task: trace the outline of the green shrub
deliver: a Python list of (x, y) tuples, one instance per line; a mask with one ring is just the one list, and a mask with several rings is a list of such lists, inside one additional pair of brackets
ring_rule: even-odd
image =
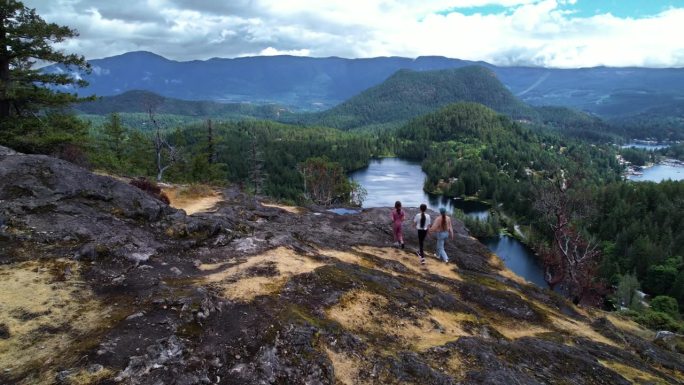
[(668, 296), (661, 295), (654, 298), (650, 303), (650, 305), (653, 311), (665, 313), (669, 315), (674, 319), (678, 319), (680, 318), (678, 305), (676, 299)]
[(648, 310), (635, 317), (635, 321), (642, 325), (654, 330), (668, 330), (674, 332), (679, 332), (684, 330), (683, 325), (666, 313), (652, 310)]

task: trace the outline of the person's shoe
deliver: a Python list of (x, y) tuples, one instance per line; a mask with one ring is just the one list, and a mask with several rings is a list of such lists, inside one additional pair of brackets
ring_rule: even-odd
[(426, 261), (425, 262), (425, 258), (421, 257), (420, 262), (421, 265), (425, 265)]
[(404, 243), (401, 243), (401, 247), (400, 245), (401, 249), (404, 249), (405, 246)]
[(444, 261), (445, 264), (448, 264), (449, 262), (448, 258), (447, 260), (446, 258)]

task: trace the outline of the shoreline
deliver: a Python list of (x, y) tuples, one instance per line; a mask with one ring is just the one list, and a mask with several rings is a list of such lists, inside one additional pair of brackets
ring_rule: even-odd
[(646, 170), (653, 168), (657, 166), (664, 166), (676, 168), (680, 167), (684, 168), (684, 161), (679, 160), (674, 158), (666, 158), (656, 163), (650, 162), (643, 166), (636, 166), (630, 165), (626, 166), (622, 176), (626, 179), (630, 181), (630, 177), (637, 176), (642, 176)]

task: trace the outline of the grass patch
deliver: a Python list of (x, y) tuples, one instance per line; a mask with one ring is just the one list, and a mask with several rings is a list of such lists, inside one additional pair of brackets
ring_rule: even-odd
[(383, 296), (365, 291), (353, 290), (343, 296), (338, 304), (327, 310), (327, 314), (329, 318), (338, 322), (347, 330), (372, 338), (388, 341), (394, 341), (398, 348), (403, 349), (407, 348), (416, 351), (424, 351), (435, 346), (441, 346), (462, 336), (470, 335), (463, 324), (467, 322), (477, 322), (472, 314), (450, 312), (434, 309), (420, 312), (416, 310), (410, 318), (399, 317), (390, 311), (391, 306), (389, 300)]
[[(112, 308), (96, 299), (92, 292), (78, 276), (79, 265), (75, 262), (53, 261), (46, 262), (32, 261), (19, 264), (0, 266), (0, 323), (7, 328), (7, 338), (0, 339), (0, 368), (9, 369), (5, 375), (11, 378), (33, 378), (29, 383), (41, 383), (39, 373), (45, 373), (57, 365), (69, 365), (77, 356), (80, 351), (95, 343), (97, 332), (105, 328), (119, 316)], [(67, 277), (62, 273), (67, 269), (71, 271)]]
[(327, 347), (326, 346), (325, 351), (332, 364), (335, 378), (338, 384), (347, 385), (362, 385), (371, 384), (367, 380), (360, 375), (360, 369), (363, 364), (359, 358), (351, 356), (345, 353), (338, 353)]
[(181, 198), (190, 199), (198, 198), (215, 195), (214, 189), (207, 185), (194, 183), (188, 185), (179, 187), (176, 192), (177, 197)]
[(637, 384), (666, 385), (670, 383), (651, 374), (624, 364), (612, 361), (598, 361), (604, 366), (614, 371), (631, 382)]
[[(298, 253), (291, 249), (284, 247), (280, 247), (268, 251), (263, 254), (250, 257), (243, 262), (224, 269), (217, 267), (216, 272), (203, 278), (204, 282), (218, 286), (222, 291), (225, 297), (237, 300), (248, 302), (259, 296), (273, 294), (279, 291), (292, 276), (311, 272), (324, 264), (304, 255)], [(269, 271), (268, 276), (258, 275), (253, 275), (256, 270)]]

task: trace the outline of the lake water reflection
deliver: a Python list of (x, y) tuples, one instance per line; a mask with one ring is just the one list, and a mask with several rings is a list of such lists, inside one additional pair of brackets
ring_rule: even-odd
[[(422, 203), (426, 203), (430, 209), (435, 210), (444, 207), (451, 211), (455, 208), (463, 210), (465, 214), (483, 219), (487, 219), (489, 207), (484, 203), (473, 201), (455, 200), (443, 196), (427, 194), (423, 190), (423, 186), (426, 176), (420, 167), (420, 163), (393, 158), (386, 158), (378, 160), (373, 160), (367, 168), (351, 173), (350, 178), (358, 182), (366, 189), (368, 194), (363, 204), (363, 208), (380, 207), (392, 207), (397, 200), (401, 201), (404, 207), (417, 207)], [(543, 271), (537, 262), (533, 252), (527, 247), (516, 239), (503, 234), (498, 237), (481, 240), (489, 249), (501, 258), (506, 266), (518, 275), (539, 286), (546, 287), (543, 277)]]
[(684, 180), (684, 166), (675, 164), (657, 164), (657, 165), (643, 169), (642, 171), (642, 175), (631, 175), (628, 179), (632, 181), (645, 181), (660, 182), (664, 180), (670, 179), (674, 181)]
[(422, 203), (426, 203), (429, 209), (437, 211), (442, 207), (447, 208), (450, 212), (457, 207), (469, 215), (483, 219), (487, 219), (489, 206), (481, 202), (473, 201), (456, 200), (439, 195), (429, 194), (423, 191), (423, 186), (426, 176), (420, 167), (420, 163), (394, 158), (385, 158), (378, 160), (372, 160), (368, 167), (351, 173), (350, 178), (358, 182), (367, 190), (368, 194), (363, 204), (363, 208), (374, 207), (393, 207), (396, 200), (401, 201), (404, 207), (417, 207)]
[(657, 143), (647, 142), (633, 142), (623, 145), (619, 146), (622, 148), (631, 148), (652, 151), (670, 147), (670, 144)]

